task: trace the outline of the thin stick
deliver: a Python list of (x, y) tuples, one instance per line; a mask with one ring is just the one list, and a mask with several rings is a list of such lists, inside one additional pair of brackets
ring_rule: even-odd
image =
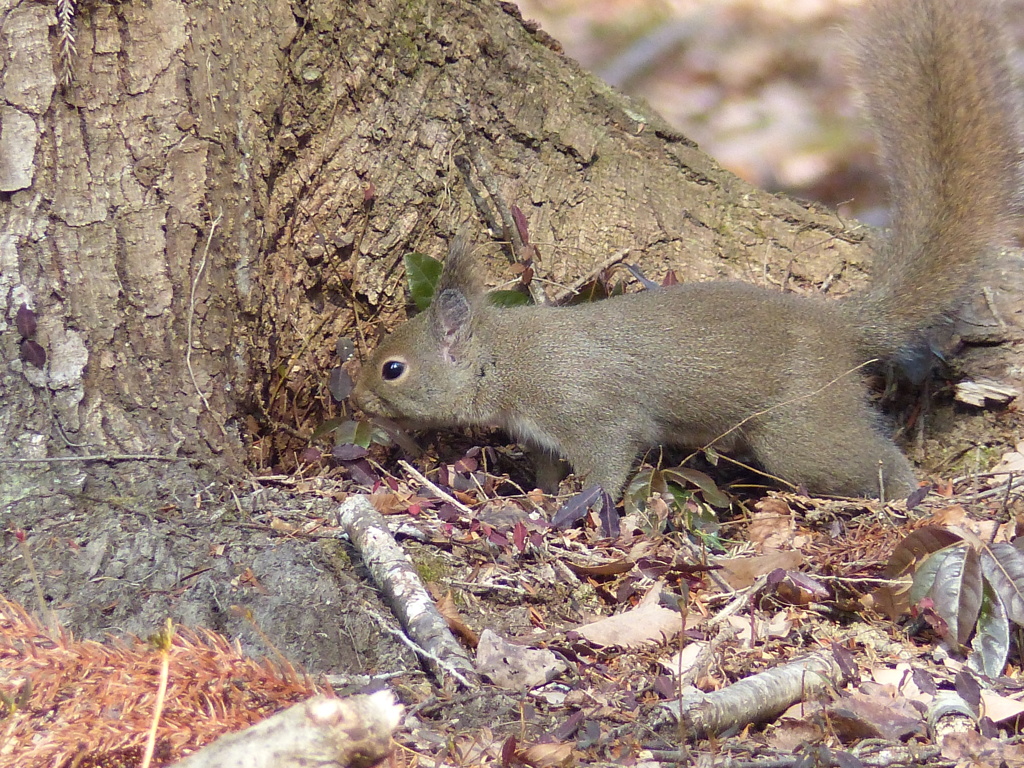
[(596, 277), (602, 271), (622, 261), (632, 250), (627, 248), (614, 253), (592, 269), (587, 274), (582, 276), (565, 288), (553, 299), (553, 303), (557, 303), (574, 294), (581, 288)]
[(163, 632), (159, 633), (158, 640), (161, 656), (161, 665), (160, 674), (152, 721), (147, 737), (145, 749), (141, 763), (141, 768), (149, 768), (154, 753), (158, 728), (165, 702), (169, 675), (169, 663), (170, 651), (174, 633), (172, 621), (168, 618)]
[(404, 460), (399, 460), (399, 465), (414, 477), (433, 491), (440, 498), (452, 504), (462, 511), (470, 515), (474, 514), (473, 510), (446, 492), (429, 480), (409, 463)]

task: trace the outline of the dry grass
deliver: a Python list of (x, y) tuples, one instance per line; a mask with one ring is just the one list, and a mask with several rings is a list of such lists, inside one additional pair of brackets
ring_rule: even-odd
[[(52, 632), (30, 617), (22, 607), (0, 596), (0, 768), (91, 768), (139, 765), (157, 699), (161, 660), (159, 650), (136, 638), (105, 643), (78, 641), (65, 631)], [(250, 725), (287, 706), (319, 692), (310, 679), (289, 665), (247, 659), (237, 647), (213, 632), (178, 629), (169, 649), (169, 683), (157, 732), (155, 764), (167, 764), (222, 735)]]

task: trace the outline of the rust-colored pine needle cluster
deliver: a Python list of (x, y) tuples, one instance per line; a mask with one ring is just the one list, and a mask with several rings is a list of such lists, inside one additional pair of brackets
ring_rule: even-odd
[[(63, 631), (51, 632), (32, 619), (22, 607), (0, 596), (0, 768), (128, 768), (139, 765), (154, 709), (161, 663), (161, 653), (140, 639), (105, 644), (76, 640)], [(157, 734), (156, 765), (166, 765), (227, 732), (239, 730), (317, 692), (312, 680), (288, 666), (249, 659), (219, 634), (178, 629), (170, 648), (168, 689)]]

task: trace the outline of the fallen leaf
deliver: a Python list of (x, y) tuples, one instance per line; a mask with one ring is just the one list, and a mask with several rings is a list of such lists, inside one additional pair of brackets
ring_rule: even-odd
[(925, 726), (922, 716), (908, 702), (881, 695), (867, 695), (856, 692), (831, 704), (828, 708), (830, 722), (839, 738), (845, 742), (868, 738), (879, 738), (891, 741), (900, 741), (910, 736), (924, 732)]
[(756, 504), (757, 511), (753, 515), (747, 530), (747, 539), (762, 552), (767, 552), (790, 548), (795, 534), (795, 524), (792, 510), (786, 502), (776, 498), (766, 498)]
[(1016, 699), (1000, 695), (990, 690), (982, 690), (981, 697), (984, 707), (982, 712), (994, 722), (1001, 723), (1024, 713), (1024, 703)]
[(461, 637), (470, 648), (474, 648), (479, 644), (479, 639), (476, 633), (463, 619), (457, 607), (450, 591), (447, 591), (436, 603), (437, 608), (451, 630)]
[(805, 718), (797, 719), (783, 717), (778, 720), (778, 724), (771, 732), (768, 738), (768, 743), (777, 750), (784, 753), (793, 753), (799, 746), (821, 742), (824, 734), (820, 725)]
[(1015, 767), (1024, 766), (1024, 746), (1013, 744), (1006, 744), (998, 740), (986, 738), (976, 731), (966, 731), (947, 735), (942, 740), (941, 754), (944, 758), (966, 764)]
[(531, 746), (521, 751), (521, 755), (527, 764), (536, 768), (544, 768), (568, 766), (574, 764), (572, 744), (568, 743), (545, 743)]
[(522, 646), (507, 642), (489, 629), (485, 629), (481, 634), (477, 650), (475, 666), (479, 673), (489, 678), (496, 686), (509, 690), (526, 690), (548, 682), (566, 669), (567, 665), (550, 651)]
[(635, 609), (605, 618), (579, 628), (576, 631), (591, 643), (601, 646), (617, 646), (623, 648), (633, 648), (652, 643), (660, 643), (670, 640), (680, 632), (682, 619), (679, 613), (656, 604), (642, 604)]
[(1003, 454), (1000, 461), (996, 466), (992, 468), (992, 472), (1002, 472), (1018, 474), (1024, 473), (1024, 440), (1017, 443), (1015, 450)]
[(732, 589), (739, 590), (751, 586), (759, 577), (778, 569), (786, 571), (798, 569), (804, 563), (804, 556), (798, 551), (779, 551), (768, 554), (751, 557), (721, 559), (715, 562), (721, 567), (720, 574)]
[(677, 679), (691, 670), (709, 644), (700, 640), (689, 643), (670, 657), (659, 662), (669, 675)]

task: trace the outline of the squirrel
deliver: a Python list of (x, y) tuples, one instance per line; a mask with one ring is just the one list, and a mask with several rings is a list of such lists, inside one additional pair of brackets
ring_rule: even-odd
[(499, 307), (488, 304), (465, 238), (454, 237), (430, 307), (384, 339), (361, 369), (351, 399), (362, 411), (422, 426), (497, 426), (531, 448), (569, 461), (577, 476), (619, 498), (639, 451), (655, 446), (706, 447), (749, 454), (771, 475), (821, 495), (898, 498), (918, 488), (912, 465), (882, 428), (881, 418), (869, 402), (864, 368), (888, 360), (920, 378), (924, 360), (930, 367), (929, 331), (943, 324), (965, 298), (990, 250), (1011, 243), (1021, 188), (1019, 114), (994, 0), (873, 0), (854, 27), (855, 76), (879, 141), (893, 208), (892, 228), (876, 253), (868, 289), (841, 301), (789, 294), (742, 282), (714, 281), (659, 288), (569, 307)]

